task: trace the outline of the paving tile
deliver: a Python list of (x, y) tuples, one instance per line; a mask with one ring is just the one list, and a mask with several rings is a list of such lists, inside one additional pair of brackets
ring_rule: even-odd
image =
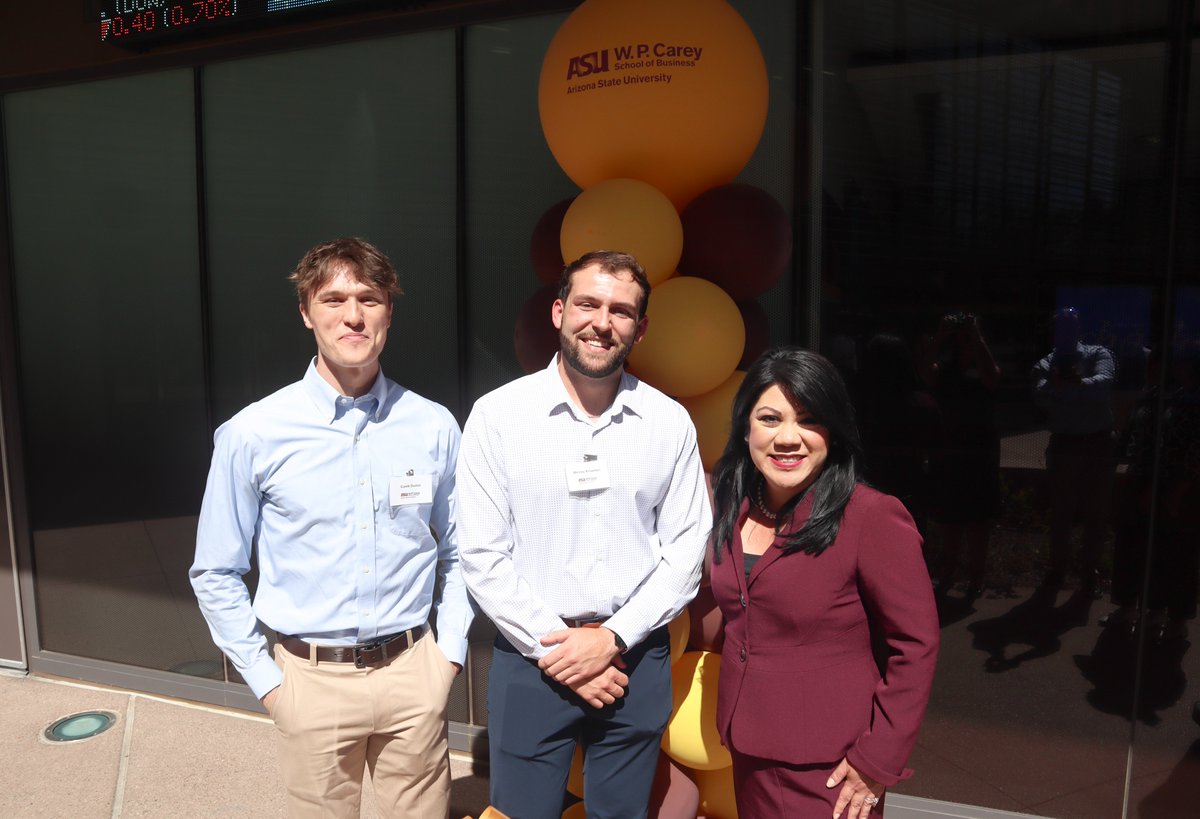
[[(3, 762), (3, 779), (7, 786), (0, 789), (0, 816), (33, 819), (71, 817), (75, 819), (110, 819), (116, 787), (128, 694), (47, 683), (29, 677), (0, 674), (0, 758)], [(118, 714), (118, 722), (104, 733), (90, 739), (67, 743), (50, 743), (40, 738), (43, 730), (57, 719), (86, 710), (106, 710)]]

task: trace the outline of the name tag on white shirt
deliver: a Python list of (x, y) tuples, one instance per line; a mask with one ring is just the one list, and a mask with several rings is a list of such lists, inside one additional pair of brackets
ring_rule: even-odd
[(571, 493), (589, 491), (610, 488), (610, 479), (607, 464), (603, 459), (597, 458), (566, 466), (567, 489)]
[(397, 506), (428, 504), (433, 503), (432, 475), (407, 475), (405, 476), (392, 476), (390, 481), (389, 498), (390, 505)]

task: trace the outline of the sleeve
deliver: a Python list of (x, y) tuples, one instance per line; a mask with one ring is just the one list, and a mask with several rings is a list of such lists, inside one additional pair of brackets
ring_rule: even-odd
[(1094, 401), (1101, 401), (1109, 399), (1116, 375), (1116, 363), (1110, 351), (1103, 347), (1095, 347), (1095, 359), (1091, 374), (1081, 379), (1081, 387), (1088, 398)]
[(1049, 393), (1049, 376), (1051, 355), (1048, 355), (1037, 362), (1032, 369), (1031, 376), (1035, 404), (1042, 408), (1048, 407), (1051, 400)]
[(561, 618), (546, 605), (517, 571), (513, 559), (515, 541), (498, 427), (488, 418), (486, 410), (477, 404), (465, 426), (457, 466), (458, 510), (458, 539), (463, 577), (470, 594), (504, 637), (527, 658), (539, 658), (553, 650), (540, 644), (541, 636), (566, 627)]
[(437, 587), (441, 594), (435, 602), (437, 607), (436, 621), (437, 643), (447, 658), (461, 665), (465, 664), (468, 644), (468, 633), (473, 617), (473, 612), (462, 575), (458, 547), (456, 477), (456, 468), (461, 438), (457, 423), (450, 418), (447, 425), (447, 445), (444, 452), (443, 473), (431, 512), (431, 524), (438, 537)]
[(653, 630), (668, 623), (678, 615), (697, 594), (708, 540), (712, 525), (712, 515), (694, 427), (689, 417), (681, 409), (677, 423), (681, 424), (680, 444), (667, 492), (658, 509), (657, 533), (660, 545), (660, 561), (618, 611), (604, 625), (621, 636), (630, 647), (642, 642)]
[(232, 420), (216, 432), (214, 451), (199, 519), (195, 559), (189, 574), (201, 611), (207, 622), (214, 642), (229, 658), (256, 696), (261, 698), (280, 684), (283, 676), (269, 653), (266, 637), (259, 628), (243, 577), (250, 568), (252, 546), (259, 521), (260, 494), (254, 468), (254, 447), (239, 434)]
[(858, 551), (857, 573), (860, 592), (874, 633), (887, 647), (886, 666), (873, 694), (871, 725), (847, 753), (847, 760), (859, 771), (888, 786), (911, 776), (912, 771), (904, 767), (916, 740), (932, 688), (940, 630), (931, 584), (921, 551), (922, 540), (910, 515), (897, 498), (882, 496), (863, 513), (864, 519)]

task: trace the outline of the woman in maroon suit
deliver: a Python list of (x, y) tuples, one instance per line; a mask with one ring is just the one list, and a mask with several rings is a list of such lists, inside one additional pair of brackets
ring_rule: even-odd
[(830, 361), (814, 353), (791, 348), (766, 352), (751, 366), (734, 401), (730, 440), (714, 472), (715, 515), (712, 587), (725, 621), (717, 716), (720, 735), (732, 754), (737, 806), (742, 819), (773, 817), (879, 819), (885, 788), (912, 775), (905, 766), (925, 710), (933, 677), (940, 626), (915, 524), (900, 502), (859, 482), (856, 464), (862, 453), (845, 384)]

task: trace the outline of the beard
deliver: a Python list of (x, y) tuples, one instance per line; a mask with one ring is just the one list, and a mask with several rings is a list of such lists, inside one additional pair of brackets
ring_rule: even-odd
[(622, 367), (630, 351), (629, 347), (615, 346), (607, 351), (607, 356), (599, 360), (585, 358), (588, 348), (584, 341), (577, 337), (568, 337), (560, 329), (560, 353), (570, 367), (584, 375), (593, 378), (604, 378), (614, 373)]

